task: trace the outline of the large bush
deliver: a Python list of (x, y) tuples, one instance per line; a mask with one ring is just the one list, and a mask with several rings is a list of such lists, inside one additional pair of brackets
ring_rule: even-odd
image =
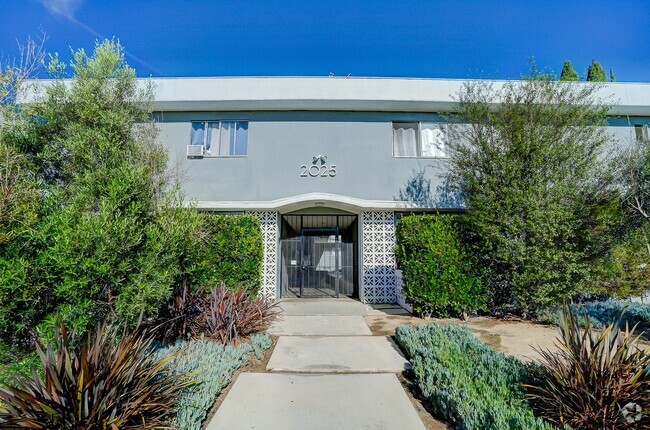
[(137, 83), (135, 71), (126, 64), (121, 46), (117, 42), (106, 41), (97, 44), (91, 56), (81, 49), (75, 52), (70, 71), (54, 56), (49, 63), (49, 70), (55, 79), (42, 87), (33, 102), (5, 110), (6, 120), (0, 125), (0, 157), (13, 161), (10, 186), (0, 194), (0, 209), (0, 239), (0, 294), (0, 335), (8, 340), (28, 342), (38, 326), (41, 333), (50, 333), (58, 312), (68, 326), (81, 334), (106, 316), (113, 316), (121, 324), (134, 325), (140, 316), (155, 315), (185, 274), (183, 266), (197, 238), (198, 213), (190, 209), (178, 209), (182, 201), (175, 178), (167, 174), (167, 154), (157, 139), (157, 127), (151, 120), (152, 87)]
[(432, 324), (418, 327), (401, 326), (396, 329), (396, 338), (410, 360), (419, 387), (436, 412), (459, 429), (467, 430), (552, 429), (552, 427), (533, 415), (532, 411), (524, 400), (524, 392), (521, 384), (527, 380), (528, 375), (526, 367), (515, 359), (498, 352), (474, 337), (469, 329), (455, 325), (445, 326)]
[(587, 316), (585, 329), (581, 329), (577, 316), (565, 307), (560, 320), (560, 334), (556, 349), (541, 351), (544, 366), (538, 367), (536, 380), (529, 388), (529, 395), (535, 408), (551, 422), (581, 429), (650, 429), (650, 353), (637, 344), (639, 338), (631, 331), (621, 329), (619, 320), (609, 325), (602, 331), (593, 331)]
[(224, 284), (231, 289), (246, 289), (254, 293), (259, 290), (261, 283), (263, 252), (263, 242), (260, 224), (257, 217), (250, 215), (228, 215), (208, 213), (202, 213), (200, 217), (201, 229), (200, 240), (194, 250), (188, 271), (191, 273), (192, 281), (199, 289), (205, 288), (215, 282)]
[(472, 267), (469, 257), (462, 248), (454, 222), (456, 219), (454, 215), (415, 215), (402, 218), (398, 223), (396, 235), (397, 243), (396, 255), (399, 267), (403, 272), (405, 297), (417, 313), (436, 316), (467, 315), (485, 307), (486, 300), (486, 291)]
[(537, 307), (560, 303), (573, 295), (590, 289), (600, 271), (601, 259), (607, 257), (610, 241), (598, 238), (607, 229), (599, 227), (597, 206), (607, 199), (598, 181), (604, 145), (608, 138), (606, 131), (607, 105), (599, 96), (598, 85), (560, 82), (533, 69), (532, 74), (522, 81), (513, 81), (498, 85), (485, 81), (468, 81), (457, 94), (459, 123), (450, 127), (450, 184), (464, 199), (468, 209), (466, 218), (472, 238), (473, 252), (486, 272), (491, 290), (497, 293), (495, 307), (528, 315), (534, 314)]

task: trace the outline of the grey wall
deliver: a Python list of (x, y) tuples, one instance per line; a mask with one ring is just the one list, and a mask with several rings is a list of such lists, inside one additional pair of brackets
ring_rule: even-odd
[[(435, 194), (442, 181), (440, 177), (444, 172), (446, 161), (441, 159), (396, 158), (392, 156), (392, 121), (406, 120), (441, 121), (440, 117), (432, 114), (327, 112), (260, 112), (224, 113), (197, 112), (157, 114), (163, 143), (170, 150), (170, 163), (177, 163), (185, 173), (184, 188), (189, 198), (201, 201), (266, 201), (314, 192), (329, 193), (371, 200), (395, 200), (416, 172), (423, 171), (430, 182), (434, 200), (440, 200)], [(207, 120), (212, 119), (234, 119), (249, 120), (248, 156), (241, 158), (216, 158), (188, 159), (185, 154), (190, 138), (191, 120)], [(318, 154), (327, 155), (327, 165), (336, 165), (337, 173), (336, 177), (300, 177), (301, 165), (311, 165), (312, 157)], [(637, 121), (610, 121), (609, 132), (619, 140), (632, 139), (635, 132), (628, 125)], [(439, 207), (453, 207), (453, 204), (438, 204)]]

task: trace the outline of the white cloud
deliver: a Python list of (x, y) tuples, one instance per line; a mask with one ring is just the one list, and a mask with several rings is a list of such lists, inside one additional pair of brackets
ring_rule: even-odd
[(84, 0), (40, 0), (42, 4), (46, 7), (51, 14), (57, 16), (62, 16), (69, 19), (75, 19), (74, 14)]

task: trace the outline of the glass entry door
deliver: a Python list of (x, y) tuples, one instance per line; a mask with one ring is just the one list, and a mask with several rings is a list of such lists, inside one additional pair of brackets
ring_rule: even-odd
[(300, 253), (301, 257), (300, 297), (321, 297), (328, 296), (339, 297), (339, 285), (341, 274), (341, 256), (340, 237), (336, 228), (324, 229), (302, 229), (300, 240), (301, 249)]

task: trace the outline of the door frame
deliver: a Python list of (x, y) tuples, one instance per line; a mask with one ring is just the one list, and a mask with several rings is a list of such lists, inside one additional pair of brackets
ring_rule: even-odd
[[(305, 237), (314, 236), (326, 236), (324, 235), (307, 235), (304, 233), (317, 232), (335, 232), (335, 242), (334, 246), (335, 254), (334, 258), (335, 260), (335, 292), (334, 297), (339, 299), (339, 283), (341, 274), (339, 265), (340, 247), (339, 243), (340, 239), (338, 223), (337, 219), (337, 227), (307, 228), (301, 228), (300, 237), (301, 241), (300, 242), (301, 249), (300, 254), (300, 266), (301, 270), (300, 283), (300, 298), (304, 298), (305, 275), (304, 271), (306, 267), (304, 266), (305, 246)], [(321, 296), (308, 296), (311, 297), (333, 297), (329, 295), (323, 295)]]

